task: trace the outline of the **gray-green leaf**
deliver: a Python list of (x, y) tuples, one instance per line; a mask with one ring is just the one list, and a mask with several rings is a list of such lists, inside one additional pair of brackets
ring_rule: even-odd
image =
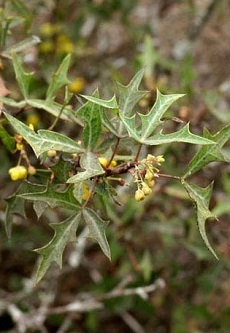
[(77, 240), (76, 237), (76, 232), (81, 219), (81, 212), (70, 217), (64, 221), (60, 223), (52, 223), (51, 226), (54, 230), (54, 236), (48, 244), (41, 248), (34, 250), (35, 252), (39, 253), (42, 257), (37, 271), (35, 283), (38, 283), (43, 277), (50, 266), (52, 262), (56, 262), (61, 269), (62, 265), (62, 258), (64, 250), (66, 246), (69, 242), (73, 242)]
[(104, 170), (101, 165), (99, 161), (97, 156), (91, 152), (87, 152), (83, 154), (82, 155), (80, 161), (80, 165), (85, 171), (77, 173), (77, 174), (71, 177), (66, 181), (69, 183), (74, 183), (81, 182), (83, 181), (99, 175), (103, 175), (104, 174)]
[(46, 98), (47, 100), (51, 100), (55, 97), (57, 92), (61, 87), (70, 82), (67, 77), (67, 73), (69, 68), (70, 62), (70, 55), (67, 55), (63, 60), (56, 73), (54, 73), (48, 89), (47, 91)]
[(228, 160), (224, 155), (221, 150), (222, 148), (229, 139), (230, 137), (230, 125), (227, 125), (214, 135), (212, 136), (208, 131), (204, 131), (204, 137), (208, 139), (213, 141), (213, 144), (208, 146), (204, 146), (198, 151), (189, 164), (186, 169), (184, 173), (183, 177), (186, 178), (198, 171), (206, 165), (211, 162), (218, 161), (228, 161)]
[(196, 207), (197, 211), (197, 217), (198, 225), (201, 236), (203, 239), (206, 245), (212, 254), (218, 259), (218, 258), (209, 241), (206, 234), (205, 225), (206, 220), (210, 218), (215, 219), (216, 219), (216, 217), (209, 209), (209, 204), (212, 192), (213, 184), (211, 184), (205, 188), (202, 188), (194, 184), (186, 182), (185, 180), (182, 180), (182, 184), (186, 190), (189, 196), (194, 203)]
[(102, 220), (93, 210), (87, 208), (82, 211), (83, 217), (87, 226), (89, 229), (89, 236), (97, 241), (105, 255), (111, 260), (111, 254), (109, 245), (106, 237), (105, 230), (108, 224), (108, 222)]
[(39, 130), (37, 134), (33, 131), (27, 126), (23, 123), (14, 117), (6, 113), (4, 113), (6, 117), (11, 124), (18, 133), (23, 136), (23, 137), (30, 145), (34, 151), (37, 157), (43, 153), (47, 151), (52, 149), (69, 153), (80, 153), (84, 151), (84, 149), (78, 145), (75, 141), (62, 134), (51, 131), (45, 130)]

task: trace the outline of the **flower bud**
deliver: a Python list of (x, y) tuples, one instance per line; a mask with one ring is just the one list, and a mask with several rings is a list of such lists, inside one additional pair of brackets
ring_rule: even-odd
[(145, 196), (144, 192), (142, 191), (144, 190), (139, 189), (137, 191), (136, 189), (135, 196), (135, 200), (138, 201), (138, 202), (143, 200)]
[(29, 175), (33, 175), (36, 174), (36, 170), (31, 164), (28, 168), (28, 170), (27, 170)]
[(152, 193), (152, 189), (146, 184), (148, 183), (143, 183), (142, 186), (142, 190), (146, 196), (147, 195), (148, 195)]
[(57, 154), (56, 150), (52, 149), (53, 150), (49, 150), (47, 153), (47, 156), (51, 158), (55, 157)]

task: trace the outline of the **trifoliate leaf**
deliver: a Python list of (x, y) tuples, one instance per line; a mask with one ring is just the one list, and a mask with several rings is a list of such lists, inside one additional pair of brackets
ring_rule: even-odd
[(230, 125), (227, 125), (214, 135), (213, 136), (206, 130), (204, 133), (204, 138), (206, 138), (213, 141), (212, 145), (202, 147), (196, 154), (191, 161), (187, 167), (184, 173), (183, 177), (186, 178), (198, 171), (206, 165), (211, 162), (218, 161), (228, 161), (228, 158), (225, 157), (221, 150), (221, 149), (229, 139), (230, 137)]
[(52, 223), (51, 226), (54, 230), (54, 236), (48, 244), (41, 248), (34, 250), (35, 252), (39, 253), (42, 257), (37, 271), (35, 283), (38, 283), (43, 277), (50, 266), (52, 262), (56, 262), (61, 269), (62, 265), (62, 259), (64, 250), (66, 246), (69, 242), (73, 242), (77, 240), (76, 237), (76, 232), (81, 219), (81, 212), (70, 217), (64, 221), (60, 223)]
[(49, 150), (54, 150), (71, 153), (79, 153), (84, 151), (84, 149), (78, 145), (75, 141), (62, 134), (51, 131), (45, 130), (39, 130), (37, 134), (33, 131), (27, 126), (23, 123), (14, 117), (6, 113), (4, 114), (8, 120), (14, 128), (30, 145), (34, 151), (34, 152), (37, 157), (43, 153)]
[(109, 245), (106, 237), (105, 230), (108, 224), (108, 222), (102, 220), (93, 210), (87, 208), (82, 211), (82, 212), (84, 220), (89, 230), (89, 234), (88, 236), (96, 240), (100, 246), (105, 255), (111, 260), (111, 255)]
[(100, 163), (97, 156), (91, 152), (87, 152), (83, 154), (82, 155), (80, 161), (80, 165), (85, 171), (77, 173), (77, 174), (71, 177), (66, 181), (69, 183), (74, 183), (81, 182), (83, 181), (99, 175), (103, 175), (104, 173), (105, 172)]
[(210, 218), (215, 219), (216, 219), (216, 217), (209, 209), (209, 204), (212, 192), (213, 184), (211, 184), (205, 188), (202, 188), (194, 184), (186, 182), (185, 180), (182, 180), (182, 184), (186, 190), (189, 196), (196, 206), (197, 214), (198, 227), (201, 235), (206, 245), (212, 254), (218, 259), (218, 258), (209, 241), (206, 234), (205, 225), (206, 220)]

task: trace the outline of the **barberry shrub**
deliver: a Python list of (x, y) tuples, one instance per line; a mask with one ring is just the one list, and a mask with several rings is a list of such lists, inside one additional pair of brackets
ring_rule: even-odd
[[(26, 201), (32, 201), (35, 212), (39, 218), (47, 207), (61, 207), (69, 213), (69, 218), (59, 223), (51, 223), (55, 233), (49, 243), (35, 250), (41, 257), (35, 283), (41, 280), (49, 268), (52, 262), (56, 262), (61, 268), (63, 252), (69, 242), (77, 241), (77, 230), (80, 223), (85, 223), (89, 231), (89, 236), (97, 242), (106, 256), (110, 259), (111, 254), (105, 231), (109, 223), (100, 217), (97, 198), (109, 198), (116, 203), (120, 202), (116, 191), (118, 186), (129, 185), (133, 182), (136, 189), (128, 188), (129, 196), (134, 196), (138, 204), (154, 191), (154, 186), (160, 177), (166, 177), (180, 182), (196, 207), (198, 225), (201, 236), (208, 248), (217, 259), (217, 256), (210, 244), (205, 231), (205, 223), (207, 219), (215, 217), (209, 209), (209, 205), (213, 184), (203, 188), (187, 179), (212, 161), (226, 161), (226, 159), (221, 149), (230, 137), (230, 124), (212, 136), (206, 129), (202, 137), (191, 133), (188, 124), (183, 125), (181, 129), (172, 133), (164, 133), (164, 115), (171, 105), (184, 96), (180, 94), (164, 95), (158, 90), (155, 103), (147, 113), (138, 112), (138, 103), (148, 92), (138, 90), (145, 70), (138, 72), (127, 86), (117, 83), (116, 92), (110, 100), (101, 99), (97, 89), (91, 96), (81, 95), (81, 107), (75, 111), (71, 105), (72, 94), (68, 89), (69, 82), (67, 75), (70, 62), (70, 56), (65, 57), (57, 71), (52, 77), (44, 100), (31, 98), (29, 91), (31, 78), (34, 74), (25, 72), (18, 55), (14, 53), (12, 59), (17, 82), (23, 98), (19, 102), (7, 97), (0, 97), (5, 106), (4, 115), (7, 123), (11, 125), (14, 131), (14, 137), (10, 134), (6, 124), (1, 132), (1, 138), (7, 149), (18, 154), (19, 158), (17, 166), (12, 166), (8, 173), (12, 180), (21, 180), (18, 189), (7, 201), (8, 206), (6, 212), (5, 226), (7, 234), (10, 238), (12, 226), (12, 218), (15, 213), (24, 215), (24, 205)], [(154, 156), (151, 152), (152, 146), (177, 143), (179, 142), (194, 144), (200, 147), (181, 176), (168, 175), (160, 172), (161, 163), (167, 163), (162, 155)], [(47, 112), (54, 116), (54, 124), (48, 129), (36, 129), (19, 120), (20, 112), (14, 117), (7, 110), (8, 106), (19, 110), (36, 109), (40, 112)], [(81, 129), (80, 136), (71, 138), (53, 130), (58, 121), (66, 121)], [(30, 146), (42, 167), (36, 168), (30, 163), (31, 157)], [(122, 141), (132, 146), (132, 154), (128, 155), (122, 154)], [(55, 99), (60, 88), (66, 88), (62, 104)], [(144, 157), (142, 151), (148, 151)]]

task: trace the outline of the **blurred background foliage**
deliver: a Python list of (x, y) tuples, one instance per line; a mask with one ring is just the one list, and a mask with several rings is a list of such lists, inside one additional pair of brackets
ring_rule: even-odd
[[(54, 265), (44, 280), (35, 289), (30, 285), (37, 257), (31, 250), (46, 243), (53, 234), (48, 222), (58, 222), (65, 212), (48, 210), (38, 222), (31, 206), (27, 206), (27, 220), (15, 216), (12, 240), (7, 240), (3, 224), (6, 204), (4, 200), (18, 187), (9, 180), (8, 170), (16, 160), (15, 156), (7, 152), (1, 143), (0, 182), (1, 186), (0, 207), (1, 230), (0, 235), (0, 302), (15, 302), (22, 312), (35, 311), (48, 302), (50, 308), (68, 304), (83, 292), (101, 295), (121, 284), (127, 287), (136, 287), (151, 284), (159, 278), (165, 281), (165, 288), (157, 290), (144, 299), (138, 296), (124, 296), (104, 300), (104, 309), (79, 313), (49, 314), (42, 325), (24, 331), (29, 332), (80, 332), (195, 333), (228, 333), (230, 325), (230, 235), (229, 231), (230, 189), (229, 165), (214, 163), (208, 165), (193, 180), (203, 187), (215, 179), (211, 208), (220, 221), (207, 223), (208, 235), (221, 260), (216, 261), (208, 251), (198, 233), (194, 210), (184, 191), (174, 183), (164, 179), (158, 182), (154, 194), (146, 201), (137, 204), (129, 190), (122, 188), (119, 193), (123, 206), (116, 206), (110, 202), (101, 203), (101, 212), (111, 220), (108, 230), (108, 237), (111, 247), (113, 261), (109, 263), (96, 244), (87, 240), (80, 262), (76, 264), (77, 245), (72, 244), (67, 248), (63, 270), (59, 271)], [(230, 8), (228, 1), (169, 0), (87, 0), (37, 0), (25, 2), (20, 0), (2, 0), (0, 9), (1, 35), (1, 75), (13, 99), (21, 100), (8, 52), (22, 41), (34, 35), (41, 39), (41, 43), (24, 48), (21, 52), (25, 68), (37, 73), (31, 85), (31, 95), (37, 98), (43, 98), (52, 73), (66, 54), (71, 53), (70, 83), (69, 88), (74, 94), (91, 94), (97, 86), (104, 97), (111, 97), (113, 78), (127, 84), (136, 71), (145, 66), (146, 70), (142, 88), (151, 92), (139, 104), (140, 110), (146, 110), (154, 103), (156, 86), (164, 93), (187, 93), (178, 106), (168, 117), (175, 116), (185, 121), (189, 120), (193, 131), (201, 135), (204, 126), (213, 134), (230, 121), (230, 61), (230, 24), (229, 20)], [(164, 154), (166, 162), (162, 168), (165, 173), (180, 175), (195, 152), (195, 147), (184, 144), (163, 146), (150, 151), (155, 154)], [(46, 128), (52, 123), (52, 116), (30, 109), (23, 112), (23, 119), (37, 128)], [(0, 308), (0, 332), (17, 332), (11, 316)], [(59, 126), (63, 132), (76, 138), (76, 125), (63, 123)], [(74, 96), (71, 101), (74, 109), (79, 101)], [(123, 150), (132, 153), (132, 147), (123, 146)], [(177, 121), (167, 126), (176, 128)], [(224, 148), (230, 156), (229, 144)], [(63, 101), (63, 91), (57, 98)]]

